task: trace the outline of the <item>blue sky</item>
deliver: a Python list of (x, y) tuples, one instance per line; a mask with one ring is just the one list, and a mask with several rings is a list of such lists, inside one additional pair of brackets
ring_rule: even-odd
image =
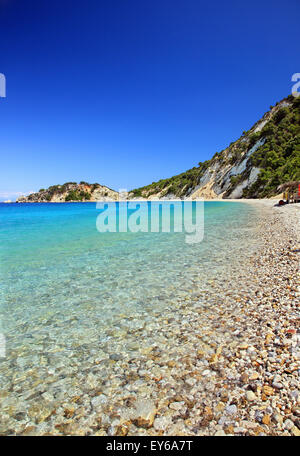
[(276, 102), (291, 92), (291, 75), (300, 71), (299, 52), (299, 32), (300, 4), (298, 0), (253, 0), (249, 2), (234, 1), (168, 0), (60, 1), (0, 0), (0, 72), (6, 75), (8, 97), (0, 99), (0, 200), (14, 197), (17, 192), (26, 192), (68, 181), (98, 182), (115, 189), (138, 187), (183, 171), (210, 157), (236, 139)]

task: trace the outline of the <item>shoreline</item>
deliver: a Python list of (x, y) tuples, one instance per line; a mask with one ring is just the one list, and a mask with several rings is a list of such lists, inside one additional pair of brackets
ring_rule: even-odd
[[(215, 202), (236, 202), (257, 203), (276, 204), (276, 201), (282, 198), (278, 196), (279, 197), (275, 197), (263, 199), (239, 198), (241, 199), (220, 199), (222, 198), (208, 199), (203, 198), (195, 199), (141, 199), (109, 200), (81, 201), (26, 201), (22, 202), (12, 201), (0, 201), (0, 204), (43, 204), (58, 204), (81, 203), (116, 202), (182, 202), (187, 201), (194, 202), (192, 201)], [(293, 202), (289, 204), (294, 204)]]
[(299, 398), (298, 364), (300, 352), (300, 341), (297, 333), (299, 292), (297, 272), (299, 268), (299, 225), (300, 207), (294, 204), (275, 208), (272, 200), (250, 200), (260, 212), (257, 233), (262, 242), (257, 252), (247, 261), (236, 280), (227, 277), (228, 282), (232, 281), (232, 285), (224, 291), (223, 284), (214, 283), (217, 290), (213, 307), (203, 302), (190, 307), (178, 309), (181, 330), (179, 336), (193, 351), (167, 360), (161, 352), (154, 353), (153, 361), (162, 367), (166, 361), (171, 375), (165, 377), (163, 366), (156, 381), (167, 392), (162, 397), (157, 391), (153, 398), (134, 398), (131, 407), (119, 407), (114, 420), (107, 428), (97, 431), (95, 435), (176, 435), (215, 436), (232, 435), (287, 435), (300, 436), (300, 423), (297, 405)]
[[(300, 348), (299, 318), (299, 247), (300, 205), (293, 204), (275, 208), (272, 200), (247, 200), (247, 203), (253, 203), (260, 212), (257, 234), (262, 241), (258, 251), (247, 262), (244, 269), (226, 291), (221, 284), (214, 308), (202, 306), (183, 311), (183, 317), (202, 329), (188, 335), (183, 324), (181, 337), (199, 341), (195, 344), (195, 352), (178, 360), (183, 364), (172, 363), (174, 377), (184, 384), (173, 383), (175, 390), (155, 407), (156, 416), (149, 429), (132, 428), (132, 422), (121, 413), (114, 426), (101, 435), (190, 435), (201, 436), (214, 435), (218, 436), (231, 435), (271, 435), (300, 436), (299, 401), (299, 379), (298, 375)], [(203, 320), (205, 312), (207, 317), (203, 325)], [(195, 309), (198, 315), (195, 319)]]
[[(300, 205), (292, 204), (275, 208), (273, 200), (246, 200), (255, 204), (258, 218), (252, 219), (243, 236), (244, 242), (235, 253), (236, 258), (221, 275), (205, 277), (212, 287), (194, 285), (191, 280), (189, 294), (179, 302), (148, 315), (146, 321), (137, 321), (137, 317), (124, 318), (120, 314), (120, 321), (115, 322), (116, 330), (113, 334), (118, 342), (106, 352), (99, 350), (78, 368), (81, 377), (80, 388), (69, 386), (70, 395), (63, 391), (58, 405), (53, 402), (50, 374), (49, 381), (28, 392), (29, 402), (14, 403), (18, 399), (0, 395), (3, 409), (3, 422), (0, 426), (0, 435), (11, 434), (11, 428), (18, 435), (95, 435), (124, 436), (149, 435), (153, 436), (190, 435), (300, 435), (299, 413), (297, 409), (299, 382), (298, 376), (299, 340), (297, 333), (299, 292), (297, 288), (299, 264), (299, 227)], [(120, 348), (128, 337), (133, 351), (125, 355)], [(39, 399), (29, 400), (33, 394), (38, 394)], [(70, 372), (66, 375), (71, 382), (73, 377)], [(247, 247), (255, 241), (254, 250)], [(125, 325), (129, 335), (124, 336)], [(22, 419), (27, 413), (30, 418)]]

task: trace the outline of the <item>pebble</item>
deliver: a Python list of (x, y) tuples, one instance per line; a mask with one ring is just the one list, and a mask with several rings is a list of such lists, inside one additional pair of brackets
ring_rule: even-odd
[(290, 419), (286, 419), (288, 420), (285, 420), (284, 425), (283, 424), (284, 429), (289, 430), (291, 430), (294, 426), (293, 420), (292, 422)]
[(251, 391), (247, 391), (246, 393), (246, 397), (247, 401), (253, 401), (257, 400), (257, 398), (255, 394)]
[(153, 401), (145, 399), (139, 399), (135, 405), (135, 409), (131, 411), (130, 415), (130, 419), (139, 427), (148, 428), (152, 426), (154, 421), (155, 416), (157, 412), (157, 409)]
[(91, 404), (93, 408), (97, 408), (101, 406), (106, 403), (108, 399), (107, 398), (105, 395), (101, 394), (91, 399)]
[(178, 411), (179, 410), (184, 406), (185, 402), (183, 401), (181, 402), (172, 402), (169, 406), (170, 409)]
[(219, 430), (213, 435), (218, 436), (226, 436), (226, 434), (223, 430)]
[(202, 373), (203, 376), (207, 376), (211, 374), (211, 371), (209, 370), (204, 370)]
[(236, 405), (230, 405), (225, 407), (225, 412), (226, 410), (227, 414), (231, 415), (235, 415), (237, 412), (238, 411)]

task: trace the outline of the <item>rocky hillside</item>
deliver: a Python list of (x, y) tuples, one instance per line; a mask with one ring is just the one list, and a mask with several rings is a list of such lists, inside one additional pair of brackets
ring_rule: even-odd
[(300, 99), (289, 96), (278, 103), (273, 107), (248, 131), (243, 132), (242, 136), (222, 151), (215, 154), (211, 160), (200, 162), (198, 166), (180, 174), (131, 191), (128, 197), (135, 198), (143, 197), (148, 198), (195, 198), (199, 197), (210, 198), (247, 198), (270, 197), (276, 194), (278, 185), (287, 181), (300, 179)]
[(69, 182), (62, 185), (57, 185), (51, 186), (47, 189), (40, 189), (38, 193), (33, 193), (26, 197), (24, 196), (17, 199), (17, 202), (64, 202), (93, 201), (118, 200), (118, 192), (112, 190), (105, 186), (103, 186), (97, 183), (93, 184), (90, 184), (86, 182), (81, 182), (78, 184), (75, 182)]

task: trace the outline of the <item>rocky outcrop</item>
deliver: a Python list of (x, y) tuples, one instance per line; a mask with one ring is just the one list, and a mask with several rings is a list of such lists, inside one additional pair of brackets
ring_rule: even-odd
[(110, 189), (97, 183), (93, 184), (90, 184), (86, 182), (81, 182), (78, 184), (74, 182), (69, 182), (62, 185), (51, 186), (47, 189), (41, 189), (39, 192), (33, 193), (27, 196), (22, 196), (17, 199), (17, 203), (34, 202), (72, 202), (101, 201), (118, 200), (119, 196), (118, 192)]
[(128, 194), (130, 198), (163, 198), (167, 199), (174, 198), (193, 199), (201, 197), (206, 199), (223, 198), (241, 198), (271, 197), (275, 195), (278, 185), (290, 180), (298, 180), (300, 175), (300, 100), (290, 96), (273, 106), (249, 131), (243, 133), (241, 137), (222, 151), (215, 154), (213, 158), (179, 175), (153, 183), (144, 187), (133, 190)]
[(226, 151), (225, 160), (217, 160), (211, 165), (200, 179), (198, 186), (194, 189), (192, 189), (188, 196), (192, 199), (196, 197), (215, 198), (221, 198), (226, 195), (227, 198), (241, 198), (243, 194), (243, 189), (254, 183), (257, 178), (259, 171), (257, 167), (252, 167), (249, 173), (235, 186), (232, 179), (243, 174), (246, 170), (251, 156), (265, 141), (264, 139), (259, 139), (248, 151), (241, 155), (240, 159), (236, 161), (234, 159), (234, 150), (230, 151)]

